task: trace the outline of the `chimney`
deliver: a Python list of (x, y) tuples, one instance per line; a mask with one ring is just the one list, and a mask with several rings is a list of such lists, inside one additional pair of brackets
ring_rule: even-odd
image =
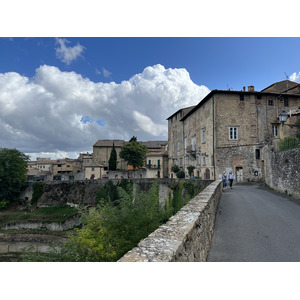
[(248, 92), (254, 92), (254, 86), (250, 85), (252, 86), (248, 86)]
[(243, 85), (243, 91), (247, 90), (246, 89), (245, 85), (244, 87)]

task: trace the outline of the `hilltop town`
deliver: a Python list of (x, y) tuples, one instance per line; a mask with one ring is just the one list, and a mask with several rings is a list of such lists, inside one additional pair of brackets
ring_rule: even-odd
[[(270, 149), (278, 148), (278, 142), (286, 137), (295, 135), (299, 127), (287, 126), (295, 123), (300, 116), (300, 84), (287, 80), (272, 84), (260, 91), (256, 91), (254, 86), (243, 87), (242, 91), (224, 90), (213, 90), (195, 106), (181, 108), (168, 117), (168, 141), (141, 141), (148, 149), (144, 166), (133, 175), (133, 168), (119, 157), (120, 150), (127, 142), (123, 140), (98, 140), (93, 146), (93, 153), (81, 153), (77, 159), (66, 158), (55, 160), (48, 158), (38, 158), (34, 161), (28, 162), (28, 179), (49, 181), (56, 180), (85, 180), (105, 178), (128, 178), (135, 176), (142, 178), (174, 178), (176, 175), (172, 167), (177, 166), (184, 171), (186, 177), (218, 180), (224, 171), (228, 172), (233, 169), (238, 182), (264, 180), (266, 175), (265, 162), (269, 154)], [(109, 170), (108, 161), (114, 144), (117, 154), (117, 171)], [(286, 124), (281, 123), (279, 118), (283, 111), (289, 115)], [(189, 175), (188, 166), (193, 166), (193, 172)]]

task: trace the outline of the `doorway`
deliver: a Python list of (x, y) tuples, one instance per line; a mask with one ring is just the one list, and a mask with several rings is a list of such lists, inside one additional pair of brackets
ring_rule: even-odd
[(236, 182), (243, 182), (243, 167), (236, 167)]

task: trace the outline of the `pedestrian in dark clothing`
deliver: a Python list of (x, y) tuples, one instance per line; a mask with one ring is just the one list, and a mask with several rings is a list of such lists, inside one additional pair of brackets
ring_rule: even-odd
[(227, 186), (227, 178), (225, 170), (222, 175), (223, 187), (224, 190)]
[(231, 190), (232, 189), (232, 185), (233, 181), (235, 178), (234, 174), (233, 174), (232, 170), (231, 170), (228, 175), (228, 178), (227, 176), (230, 186)]

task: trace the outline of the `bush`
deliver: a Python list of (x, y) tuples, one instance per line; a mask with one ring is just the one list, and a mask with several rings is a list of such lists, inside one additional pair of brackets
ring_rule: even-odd
[(296, 137), (294, 136), (290, 136), (285, 138), (279, 143), (279, 151), (283, 151), (296, 148), (299, 147), (298, 141)]
[(180, 169), (177, 165), (173, 165), (175, 166), (172, 166), (171, 171), (175, 173), (177, 173), (181, 170)]
[(178, 171), (176, 174), (177, 178), (185, 178), (185, 172), (182, 170)]
[(33, 193), (31, 202), (33, 203), (37, 203), (39, 199), (40, 199), (44, 192), (44, 183), (40, 181), (41, 182), (35, 182), (33, 185)]

